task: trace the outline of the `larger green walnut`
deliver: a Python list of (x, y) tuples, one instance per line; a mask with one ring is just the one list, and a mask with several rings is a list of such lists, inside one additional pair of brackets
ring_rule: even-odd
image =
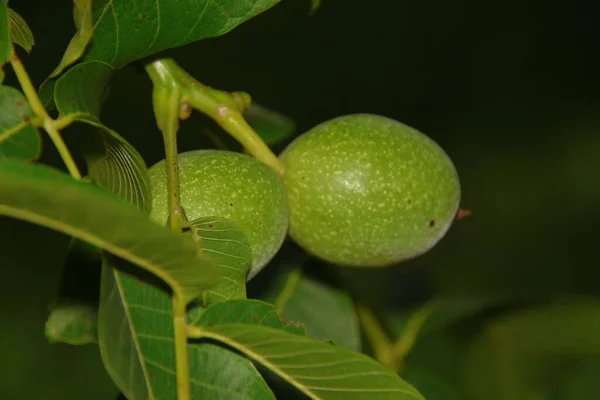
[(382, 267), (415, 257), (427, 251), (442, 239), (454, 220), (460, 200), (460, 185), (457, 172), (451, 160), (439, 145), (422, 133), (397, 121), (381, 116), (366, 114), (354, 114), (340, 117), (321, 123), (292, 141), (280, 156), (286, 167), (284, 179), (290, 208), (290, 236), (303, 248), (324, 260), (341, 265), (364, 267)]
[[(264, 164), (246, 154), (217, 150), (196, 150), (178, 154), (180, 189), (180, 201), (188, 220), (192, 221), (202, 217), (215, 216), (231, 219), (246, 233), (252, 249), (253, 263), (247, 279), (251, 279), (270, 261), (280, 248), (285, 238), (288, 226), (288, 205), (282, 180), (276, 173)], [(162, 225), (166, 224), (169, 215), (165, 161), (163, 160), (149, 168), (149, 172), (153, 195), (151, 219)]]

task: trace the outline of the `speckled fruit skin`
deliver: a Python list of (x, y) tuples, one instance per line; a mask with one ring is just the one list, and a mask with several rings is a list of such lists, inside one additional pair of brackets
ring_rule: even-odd
[(335, 264), (360, 267), (382, 267), (416, 257), (433, 247), (446, 233), (455, 217), (460, 200), (460, 185), (457, 171), (447, 154), (432, 140), (420, 132), (395, 120), (371, 114), (353, 114), (335, 118), (318, 125), (292, 141), (280, 156), (286, 167), (284, 179), (290, 208), (290, 235), (301, 247), (320, 258)]
[[(180, 185), (180, 200), (189, 221), (205, 216), (218, 216), (231, 219), (243, 229), (248, 237), (253, 253), (253, 265), (246, 279), (250, 280), (268, 263), (281, 247), (287, 232), (289, 210), (283, 182), (275, 172), (264, 164), (246, 154), (217, 150), (195, 150), (178, 154)], [(153, 195), (152, 208), (150, 216), (152, 220), (162, 225), (166, 224), (168, 217), (167, 189), (165, 161), (163, 160), (149, 168), (149, 172)]]

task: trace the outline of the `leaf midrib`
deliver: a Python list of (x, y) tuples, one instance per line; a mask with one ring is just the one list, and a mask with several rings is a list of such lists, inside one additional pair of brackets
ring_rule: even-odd
[(163, 273), (157, 265), (146, 259), (136, 255), (129, 251), (84, 230), (62, 223), (62, 221), (47, 217), (31, 211), (17, 208), (2, 204), (0, 204), (0, 215), (6, 215), (10, 217), (16, 217), (23, 220), (50, 228), (79, 238), (104, 249), (135, 264), (144, 266), (158, 277), (167, 283), (172, 289), (180, 295), (183, 291), (176, 281), (170, 278), (167, 274)]

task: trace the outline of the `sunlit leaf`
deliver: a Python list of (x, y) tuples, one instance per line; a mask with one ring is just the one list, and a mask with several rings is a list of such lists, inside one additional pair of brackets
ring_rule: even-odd
[(15, 159), (5, 158), (0, 160), (0, 215), (6, 215), (48, 227), (89, 242), (141, 267), (162, 279), (187, 302), (196, 297), (216, 283), (219, 273), (215, 262), (200, 255), (191, 241), (150, 221), (146, 215), (116, 196), (91, 184), (74, 180), (67, 175), (53, 168), (42, 165), (32, 165)]
[(25, 49), (28, 52), (30, 52), (35, 43), (33, 35), (26, 21), (17, 13), (13, 9), (9, 9), (10, 29), (11, 41)]
[(89, 43), (92, 38), (93, 30), (92, 10), (93, 4), (93, 0), (73, 0), (74, 6), (73, 15), (75, 26), (77, 30), (76, 33), (70, 42), (59, 64), (51, 74), (51, 78), (58, 76), (64, 69), (82, 57)]
[[(155, 285), (152, 279), (137, 276), (105, 264), (102, 275), (101, 303), (99, 317), (99, 343), (104, 362), (110, 375), (128, 399), (147, 399), (176, 400), (175, 381), (175, 365), (173, 336), (172, 301), (168, 293)], [(243, 357), (214, 344), (204, 343), (191, 343), (188, 347), (190, 371), (191, 395), (193, 399), (243, 398), (273, 400), (274, 396), (252, 363)], [(247, 313), (244, 320), (251, 320), (256, 316), (260, 323), (266, 322), (263, 314), (270, 313), (269, 321), (282, 324), (268, 305), (260, 303), (254, 306), (253, 312)], [(245, 316), (222, 313), (217, 316), (222, 319), (237, 320)]]
[(191, 234), (204, 254), (216, 260), (221, 270), (221, 276), (219, 283), (204, 293), (203, 298), (205, 305), (225, 300), (240, 299), (246, 299), (246, 276), (252, 265), (252, 252), (250, 244), (243, 230), (234, 222), (228, 219), (220, 217), (205, 217), (191, 221)]
[(282, 142), (290, 137), (295, 131), (295, 123), (289, 118), (282, 114), (264, 107), (253, 102), (244, 112), (244, 117), (251, 126), (268, 146), (273, 146)]
[(97, 308), (91, 305), (77, 304), (66, 304), (56, 306), (52, 311), (45, 325), (45, 334), (47, 339), (51, 342), (61, 342), (74, 345), (79, 345), (93, 343), (97, 343)]
[(0, 121), (0, 158), (7, 157), (11, 157), (29, 160), (37, 158), (41, 150), (41, 141), (37, 130), (30, 122), (33, 115), (32, 111), (27, 101), (22, 93), (15, 88), (8, 86), (0, 86)]
[(233, 348), (280, 377), (311, 399), (362, 399), (369, 400), (392, 399), (397, 400), (424, 399), (413, 387), (404, 381), (393, 371), (383, 366), (371, 358), (363, 354), (274, 328), (247, 324), (234, 323), (212, 324), (204, 313), (191, 332), (198, 337), (215, 340)]

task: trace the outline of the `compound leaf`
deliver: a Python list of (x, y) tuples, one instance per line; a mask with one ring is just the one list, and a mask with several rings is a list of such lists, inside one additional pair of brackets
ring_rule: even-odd
[(199, 254), (197, 249), (191, 241), (151, 221), (146, 215), (118, 197), (89, 183), (78, 181), (51, 167), (42, 165), (32, 165), (20, 160), (5, 158), (0, 160), (0, 215), (6, 215), (41, 225), (87, 241), (141, 267), (162, 279), (188, 303), (218, 281), (219, 271), (213, 261)]

